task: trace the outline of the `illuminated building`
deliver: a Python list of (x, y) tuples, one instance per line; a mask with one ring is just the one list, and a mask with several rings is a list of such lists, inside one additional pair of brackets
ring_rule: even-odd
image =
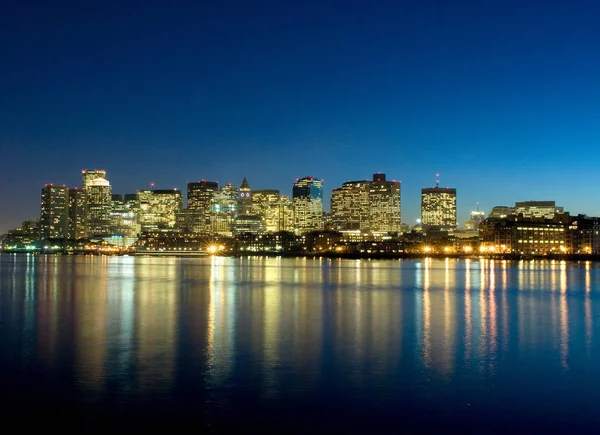
[(230, 183), (221, 188), (218, 192), (213, 195), (211, 202), (211, 212), (210, 217), (211, 233), (216, 234), (231, 236), (234, 220), (238, 212), (240, 201), (238, 197), (239, 195), (239, 189)]
[(514, 207), (504, 206), (494, 206), (491, 211), (488, 217), (488, 218), (497, 219), (501, 219), (515, 214), (515, 210)]
[(292, 201), (289, 196), (281, 196), (279, 202), (280, 211), (279, 218), (280, 218), (279, 225), (280, 231), (288, 231), (292, 232), (294, 229), (294, 218)]
[(51, 184), (47, 184), (42, 190), (41, 197), (41, 216), (40, 220), (41, 228), (41, 234), (43, 238), (67, 238), (68, 234), (68, 190), (64, 185), (60, 186)]
[(293, 190), (292, 201), (294, 217), (294, 231), (299, 234), (310, 231), (319, 230), (323, 228), (323, 181), (310, 177), (306, 177), (296, 181), (293, 186)]
[(584, 215), (580, 215), (573, 217), (569, 217), (567, 237), (565, 248), (565, 253), (584, 254), (600, 254), (600, 218), (596, 217), (588, 217)]
[(369, 186), (369, 229), (374, 233), (401, 233), (401, 186), (399, 181), (386, 181), (386, 174), (373, 174), (373, 180)]
[(518, 215), (522, 214), (526, 218), (535, 218), (542, 217), (548, 219), (552, 219), (556, 213), (563, 213), (565, 208), (555, 205), (555, 201), (526, 201), (524, 202), (515, 202), (514, 213)]
[(343, 183), (342, 187), (332, 191), (331, 207), (332, 225), (334, 229), (345, 231), (357, 230), (362, 231), (369, 231), (376, 234), (393, 233), (401, 233), (401, 186), (399, 181), (387, 181), (385, 174), (378, 173), (373, 175), (373, 181), (351, 181)]
[(106, 178), (106, 170), (99, 170), (95, 169), (93, 170), (82, 170), (82, 189), (86, 189), (91, 183), (94, 180), (99, 178), (104, 179)]
[(279, 190), (257, 190), (252, 193), (252, 206), (253, 214), (261, 216), (264, 221), (265, 232), (274, 232), (285, 231), (289, 229), (291, 225), (291, 203), (288, 197), (281, 197)]
[(76, 188), (68, 189), (68, 238), (74, 240), (82, 239), (87, 237), (86, 218), (86, 194), (84, 190)]
[(88, 235), (98, 235), (110, 233), (110, 214), (112, 203), (112, 189), (109, 182), (103, 178), (97, 178), (88, 182), (85, 190), (85, 194), (87, 203), (87, 209), (86, 218)]
[(217, 182), (203, 180), (198, 182), (189, 182), (187, 185), (187, 209), (192, 212), (188, 214), (188, 218), (191, 218), (191, 215), (196, 214), (192, 219), (187, 219), (195, 221), (194, 227), (198, 229), (198, 232), (209, 233), (211, 230), (210, 220), (212, 200), (213, 196), (218, 192), (218, 182)]
[(534, 255), (545, 255), (551, 253), (563, 253), (566, 248), (566, 240), (565, 224), (561, 221), (541, 218), (535, 219), (525, 219), (513, 216), (502, 219), (486, 219), (480, 224), (481, 252), (512, 253)]
[(370, 182), (366, 180), (362, 181), (350, 181), (343, 183), (341, 188), (333, 189), (331, 200), (331, 217), (333, 229), (342, 230), (364, 230), (370, 228), (369, 195)]
[(39, 242), (41, 235), (40, 221), (36, 220), (29, 220), (23, 222), (20, 227), (8, 231), (5, 235), (0, 236), (0, 240), (2, 240), (2, 246), (8, 250), (17, 250), (21, 249), (26, 250), (32, 250), (39, 246)]
[(265, 232), (265, 225), (262, 216), (258, 215), (239, 215), (234, 219), (233, 231), (233, 235), (236, 236), (247, 233), (258, 234)]
[(439, 231), (452, 232), (456, 229), (457, 223), (456, 210), (456, 189), (452, 188), (441, 188), (436, 185), (436, 187), (422, 189), (421, 198), (421, 223), (425, 232), (432, 231)]
[(245, 215), (251, 215), (253, 211), (252, 210), (252, 194), (251, 189), (248, 182), (246, 178), (244, 178), (239, 190), (240, 206), (240, 214)]
[(176, 213), (176, 221), (175, 228), (181, 232), (188, 233), (206, 233), (206, 220), (203, 214), (200, 213), (196, 210), (184, 209)]
[(169, 190), (141, 190), (137, 192), (137, 201), (138, 219), (141, 227), (141, 231), (152, 231), (160, 229), (167, 229), (175, 227), (176, 221), (176, 213), (182, 209), (183, 200), (181, 191), (177, 189), (171, 189)]

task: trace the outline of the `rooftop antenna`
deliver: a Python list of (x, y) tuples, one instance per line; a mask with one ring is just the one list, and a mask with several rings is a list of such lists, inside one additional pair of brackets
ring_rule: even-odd
[(154, 183), (152, 182), (150, 183), (149, 184), (150, 190), (154, 191)]
[(476, 202), (477, 208), (477, 212), (479, 212), (479, 202)]
[(437, 173), (436, 176), (436, 188), (440, 187), (439, 186), (439, 173)]

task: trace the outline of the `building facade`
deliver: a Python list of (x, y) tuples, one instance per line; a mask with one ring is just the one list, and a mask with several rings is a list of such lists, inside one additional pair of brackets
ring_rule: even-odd
[(350, 181), (343, 183), (341, 188), (332, 189), (331, 206), (331, 223), (332, 229), (340, 231), (347, 230), (364, 230), (370, 228), (370, 182), (365, 180), (361, 181)]
[(177, 189), (171, 189), (169, 190), (141, 190), (137, 192), (137, 211), (139, 224), (142, 232), (174, 228), (176, 223), (176, 214), (183, 209), (183, 199), (181, 191)]
[(200, 231), (197, 232), (207, 233), (211, 233), (211, 224), (210, 220), (211, 216), (211, 209), (213, 196), (218, 192), (218, 182), (202, 180), (198, 182), (191, 182), (187, 184), (187, 209), (191, 211), (188, 214), (195, 214), (195, 217), (187, 216), (189, 220), (194, 220), (194, 227)]
[(48, 184), (41, 190), (41, 215), (40, 219), (41, 235), (44, 238), (68, 238), (68, 222), (69, 200), (68, 189), (63, 185), (58, 185)]
[(305, 177), (296, 181), (293, 185), (292, 193), (292, 198), (294, 218), (294, 230), (296, 234), (300, 234), (311, 231), (319, 230), (323, 228), (323, 181), (310, 177)]
[(432, 230), (439, 231), (453, 232), (456, 228), (457, 224), (456, 189), (452, 188), (431, 187), (422, 189), (421, 198), (421, 223), (425, 232)]
[(75, 240), (82, 239), (87, 237), (86, 213), (87, 209), (85, 190), (71, 187), (68, 191), (69, 204), (68, 207), (68, 238)]
[(539, 218), (552, 219), (556, 213), (563, 213), (565, 208), (555, 205), (555, 201), (526, 201), (524, 202), (515, 202), (514, 213), (517, 215), (523, 215), (524, 218)]
[(87, 185), (85, 190), (86, 204), (86, 222), (88, 235), (105, 235), (110, 233), (110, 215), (112, 204), (112, 188), (107, 180), (103, 178), (97, 178), (90, 181)]
[(387, 181), (385, 174), (378, 173), (373, 175), (373, 180), (369, 186), (369, 230), (373, 233), (377, 234), (390, 233), (401, 233), (401, 184), (397, 181)]

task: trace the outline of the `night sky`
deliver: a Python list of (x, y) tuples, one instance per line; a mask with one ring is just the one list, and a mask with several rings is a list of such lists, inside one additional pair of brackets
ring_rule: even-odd
[(0, 151), (2, 166), (0, 178), (0, 232), (39, 215), (40, 189), (46, 182), (80, 186), (81, 168), (104, 168), (116, 194), (132, 192), (154, 182), (157, 188), (184, 188), (187, 181), (205, 179), (240, 185), (245, 175), (253, 188), (277, 188), (288, 195), (296, 178), (311, 175), (324, 179), (327, 209), (332, 188), (348, 180), (369, 178), (379, 170), (402, 182), (402, 220), (412, 225), (419, 216), (420, 189), (434, 185), (436, 172), (441, 174), (440, 185), (457, 188), (460, 223), (477, 204), (487, 213), (495, 205), (509, 205), (522, 200), (555, 200), (573, 213), (600, 215), (597, 180), (600, 142), (600, 2), (499, 0), (314, 1), (120, 1), (37, 2), (4, 0), (0, 5)]

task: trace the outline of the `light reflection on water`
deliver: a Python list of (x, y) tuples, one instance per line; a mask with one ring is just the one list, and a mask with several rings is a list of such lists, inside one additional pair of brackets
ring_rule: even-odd
[[(382, 410), (410, 403), (416, 419), (421, 408), (431, 410), (443, 402), (458, 417), (473, 403), (503, 408), (502, 398), (510, 397), (518, 403), (539, 399), (548, 381), (564, 396), (555, 398), (558, 405), (576, 390), (598, 398), (600, 371), (594, 362), (599, 358), (594, 319), (598, 314), (598, 264), (565, 262), (432, 259), (392, 261), (214, 257), (191, 259), (128, 257), (69, 257), (0, 255), (0, 332), (3, 375), (25, 379), (30, 371), (38, 373), (40, 383), (58, 380), (69, 387), (74, 400), (103, 405), (119, 403), (123, 410), (135, 404), (201, 408), (207, 422), (238, 413), (242, 403), (254, 410), (253, 419), (268, 411), (290, 416), (294, 409), (328, 409), (330, 400), (364, 415), (371, 406), (385, 418), (394, 419)], [(519, 398), (512, 397), (516, 385), (528, 390)]]

